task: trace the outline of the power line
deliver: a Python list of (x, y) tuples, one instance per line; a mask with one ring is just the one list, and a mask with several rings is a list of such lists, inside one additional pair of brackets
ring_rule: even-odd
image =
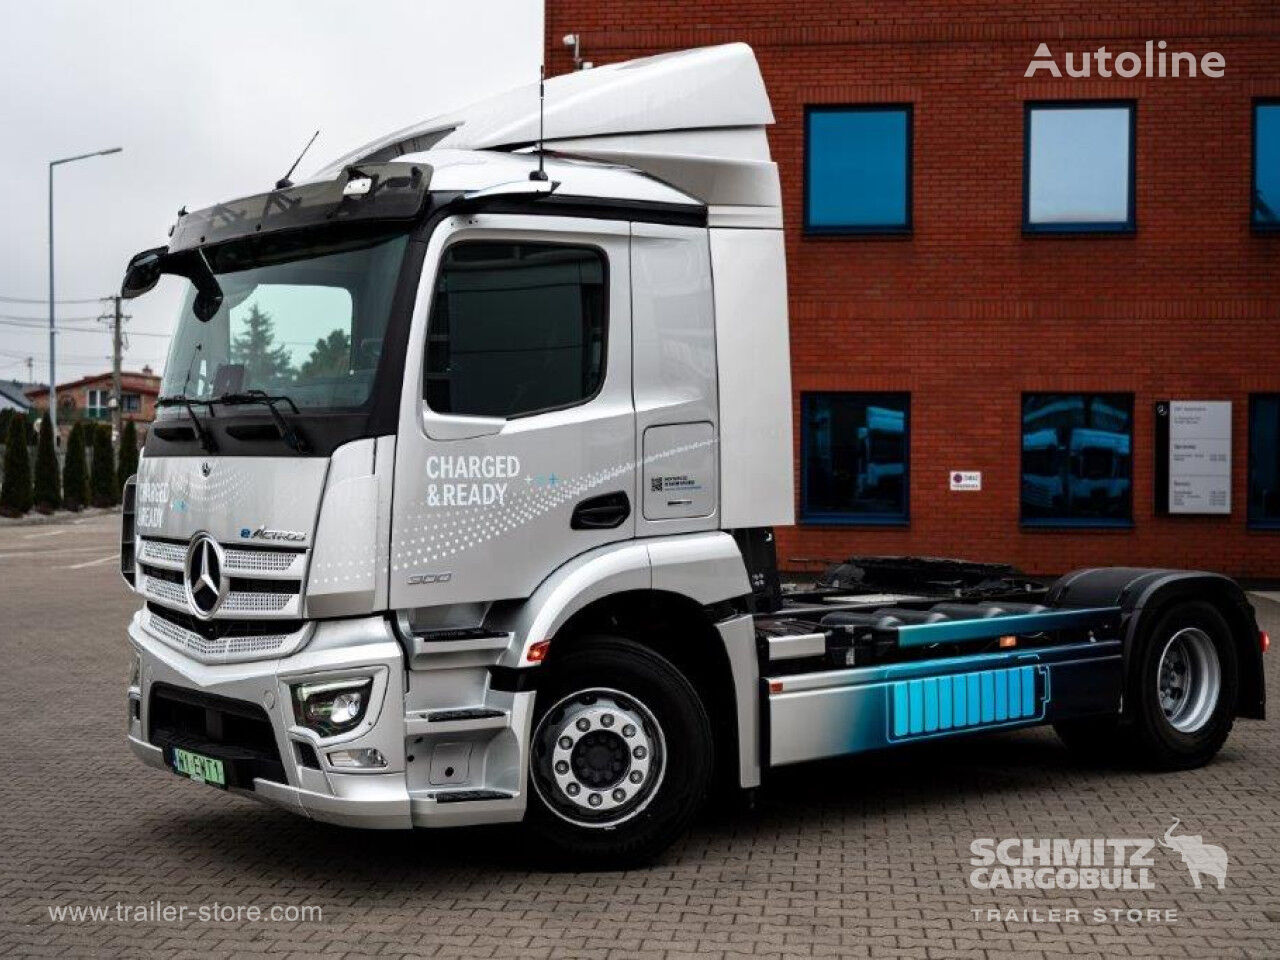
[[(0, 296), (0, 302), (43, 305), (47, 305), (49, 302), (47, 298), (42, 298), (36, 299)], [(110, 298), (106, 297), (95, 297), (97, 298), (77, 299), (55, 299), (54, 304), (95, 304)]]
[[(38, 322), (47, 329), (48, 321), (47, 317), (36, 317), (20, 315), (0, 314), (0, 318), (11, 320), (21, 320)], [(56, 317), (57, 321), (62, 322), (68, 322), (96, 320), (99, 315), (79, 315), (81, 316), (66, 317), (60, 316)]]
[[(47, 323), (28, 323), (18, 322), (8, 319), (0, 319), (0, 326), (7, 326), (28, 329), (38, 329), (43, 331), (48, 329)], [(59, 325), (58, 332), (63, 333), (69, 332), (76, 333), (94, 333), (98, 334), (109, 333), (109, 330), (87, 327), (79, 327), (64, 325)], [(165, 339), (171, 339), (171, 334), (136, 331), (132, 331), (129, 336), (138, 336)]]

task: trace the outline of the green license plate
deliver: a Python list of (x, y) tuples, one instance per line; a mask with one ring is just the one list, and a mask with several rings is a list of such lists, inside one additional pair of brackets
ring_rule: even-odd
[(179, 748), (173, 748), (173, 763), (175, 771), (196, 781), (222, 787), (226, 785), (224, 765), (221, 760), (207, 757)]

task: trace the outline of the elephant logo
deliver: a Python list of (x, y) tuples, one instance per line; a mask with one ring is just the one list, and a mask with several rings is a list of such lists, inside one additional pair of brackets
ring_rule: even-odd
[(1207, 874), (1216, 880), (1218, 889), (1224, 888), (1228, 866), (1228, 854), (1223, 847), (1203, 842), (1202, 836), (1182, 834), (1175, 836), (1172, 831), (1181, 823), (1176, 816), (1160, 842), (1162, 846), (1178, 851), (1191, 874), (1192, 880), (1196, 889), (1202, 889), (1201, 874)]

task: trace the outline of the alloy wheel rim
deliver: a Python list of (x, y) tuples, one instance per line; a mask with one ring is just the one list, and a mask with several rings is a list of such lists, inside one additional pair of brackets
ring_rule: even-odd
[(1176, 632), (1166, 643), (1160, 658), (1157, 674), (1157, 692), (1161, 708), (1167, 722), (1181, 733), (1195, 733), (1206, 725), (1217, 706), (1221, 687), (1221, 668), (1216, 648), (1208, 634), (1196, 627), (1187, 627)]
[(599, 828), (612, 827), (637, 815), (652, 801), (664, 776), (667, 756), (665, 736), (652, 711), (636, 697), (609, 688), (593, 688), (576, 691), (560, 700), (543, 715), (534, 733), (533, 786), (542, 800), (558, 817), (579, 826)]

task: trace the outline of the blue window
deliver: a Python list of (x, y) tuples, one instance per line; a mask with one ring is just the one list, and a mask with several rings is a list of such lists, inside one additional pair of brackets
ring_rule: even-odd
[(1133, 398), (1131, 394), (1082, 394), (1028, 393), (1022, 397), (1022, 450), (1021, 515), (1023, 523), (1033, 525), (1128, 526), (1132, 524), (1132, 444)]
[(912, 109), (910, 105), (850, 107), (810, 107), (806, 109), (805, 178), (805, 231), (811, 233), (905, 233), (911, 230), (911, 147)]
[(1065, 102), (1027, 103), (1025, 118), (1024, 170), (1024, 230), (1031, 232), (1132, 232), (1135, 228), (1134, 203), (1134, 131), (1135, 105), (1131, 102)]
[(1252, 527), (1280, 529), (1280, 394), (1257, 394), (1250, 397), (1249, 428), (1248, 523)]
[(1254, 229), (1266, 231), (1280, 231), (1280, 100), (1261, 100), (1254, 103), (1252, 211), (1251, 218)]
[(815, 523), (905, 524), (908, 518), (909, 395), (905, 393), (805, 393), (802, 397), (802, 471), (801, 512), (803, 521)]

